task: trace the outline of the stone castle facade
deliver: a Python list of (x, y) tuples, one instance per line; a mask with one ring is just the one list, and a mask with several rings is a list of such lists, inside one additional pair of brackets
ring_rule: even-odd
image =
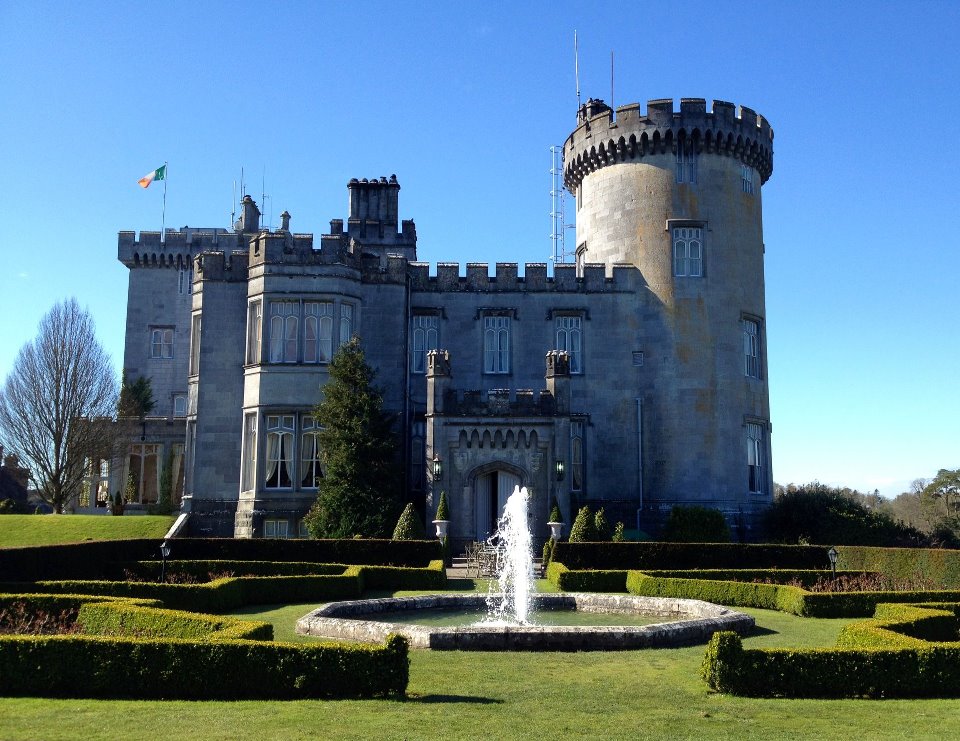
[(611, 109), (595, 99), (584, 105), (564, 148), (564, 183), (576, 200), (576, 264), (554, 264), (551, 276), (544, 263), (488, 264), (418, 263), (416, 225), (400, 218), (397, 178), (349, 181), (349, 218), (332, 220), (327, 235), (293, 233), (286, 211), (277, 230), (261, 229), (257, 204), (247, 195), (233, 229), (197, 229), (119, 234), (119, 259), (130, 269), (124, 367), (128, 377), (148, 376), (158, 405), (152, 416), (132, 427), (130, 456), (110, 475), (110, 491), (133, 479), (135, 501), (155, 500), (164, 467), (193, 534), (247, 537), (297, 537), (322, 473), (310, 411), (320, 399), (330, 358), (338, 346), (356, 333), (400, 428), (407, 495), (432, 519), (440, 490), (448, 492), (452, 537), (462, 542), (490, 535), (506, 497), (518, 484), (532, 491), (532, 526), (541, 538), (554, 496), (569, 524), (580, 505), (605, 506), (609, 518), (654, 534), (674, 504), (719, 507), (747, 537), (755, 515), (771, 502), (772, 483), (766, 345), (761, 187), (772, 174), (772, 129), (751, 109), (684, 98), (677, 112), (669, 99)]

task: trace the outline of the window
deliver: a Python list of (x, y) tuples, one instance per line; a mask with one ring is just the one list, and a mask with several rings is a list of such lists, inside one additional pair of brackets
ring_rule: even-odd
[(753, 195), (754, 191), (754, 187), (753, 168), (745, 164), (741, 164), (741, 178), (742, 192)]
[(342, 345), (348, 342), (351, 338), (353, 334), (354, 308), (351, 304), (345, 303), (341, 305), (341, 311), (339, 333), (339, 344)]
[(191, 345), (189, 363), (189, 375), (197, 375), (199, 371), (199, 358), (201, 334), (201, 315), (198, 313), (192, 316), (191, 333)]
[(304, 363), (329, 363), (332, 356), (333, 306), (332, 302), (304, 302)]
[(262, 301), (254, 301), (249, 304), (248, 311), (248, 326), (247, 349), (246, 364), (257, 364), (261, 362), (262, 313)]
[(298, 538), (307, 538), (311, 537), (310, 534), (306, 519), (300, 519), (298, 522)]
[(484, 316), (484, 372), (492, 374), (505, 374), (510, 372), (510, 317), (504, 316)]
[(84, 460), (85, 476), (82, 484), (78, 503), (80, 507), (109, 507), (109, 463), (108, 459), (88, 458)]
[(632, 351), (632, 362), (633, 366), (640, 367), (644, 366), (644, 351)]
[(320, 480), (323, 476), (318, 435), (319, 429), (315, 419), (309, 415), (303, 415), (301, 422), (301, 430), (300, 477), (301, 487), (309, 489), (318, 487)]
[(414, 315), (411, 321), (411, 372), (421, 374), (426, 372), (426, 356), (429, 351), (438, 349), (438, 315)]
[(183, 443), (172, 443), (170, 450), (170, 466), (172, 486), (172, 504), (177, 508), (181, 504), (184, 490), (184, 477), (183, 467), (185, 447)]
[(185, 417), (187, 412), (187, 396), (184, 394), (175, 394), (173, 397), (173, 417)]
[(265, 488), (270, 489), (291, 488), (294, 477), (293, 458), (294, 424), (294, 415), (272, 415), (267, 417), (267, 430), (266, 471)]
[(264, 519), (263, 538), (274, 538), (285, 539), (289, 537), (289, 523), (287, 520), (275, 519)]
[(745, 364), (745, 376), (759, 379), (761, 375), (760, 328), (760, 322), (753, 319), (744, 318), (741, 322), (742, 326)]
[(253, 491), (256, 487), (257, 451), (257, 413), (252, 413), (245, 414), (243, 450), (242, 491)]
[(178, 270), (178, 293), (182, 295), (192, 293), (192, 269), (186, 269), (182, 268)]
[(156, 444), (133, 444), (131, 448), (128, 463), (128, 473), (126, 481), (124, 494), (128, 502), (141, 503), (156, 503), (158, 498), (160, 468), (158, 464), (159, 458), (160, 446)]
[(702, 228), (698, 227), (674, 227), (673, 235), (674, 275), (680, 277), (701, 277), (703, 273), (703, 257)]
[(426, 454), (425, 450), (426, 430), (426, 421), (421, 420), (411, 423), (410, 468), (410, 489), (421, 492), (425, 487), (425, 472)]
[(766, 493), (766, 475), (764, 469), (765, 447), (763, 435), (763, 424), (752, 422), (746, 424), (747, 443), (748, 487), (750, 493)]
[(151, 350), (150, 357), (167, 359), (173, 357), (173, 328), (153, 328), (151, 331)]
[(576, 275), (579, 279), (583, 277), (584, 269), (584, 265), (586, 260), (587, 248), (586, 241), (577, 246), (575, 257), (575, 265)]
[(581, 324), (583, 319), (579, 316), (556, 316), (555, 321), (555, 349), (568, 352), (570, 361), (570, 371), (573, 375), (582, 373), (582, 333)]
[(580, 421), (572, 421), (570, 429), (571, 433), (570, 448), (570, 457), (571, 489), (578, 492), (583, 490), (583, 423)]
[(299, 317), (299, 301), (270, 301), (270, 363), (297, 363)]
[(697, 183), (698, 173), (698, 166), (697, 155), (694, 144), (691, 142), (682, 139), (677, 143), (676, 154), (676, 183), (683, 183), (685, 182), (693, 184)]

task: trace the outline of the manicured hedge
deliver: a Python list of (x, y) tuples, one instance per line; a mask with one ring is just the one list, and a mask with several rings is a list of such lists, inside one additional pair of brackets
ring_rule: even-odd
[[(831, 570), (790, 569), (699, 569), (697, 570), (643, 570), (647, 575), (656, 577), (669, 578), (677, 578), (782, 584), (797, 582), (802, 586), (811, 586), (821, 580), (831, 578), (832, 574)], [(838, 571), (836, 576), (860, 576), (863, 572), (847, 571)]]
[[(229, 574), (233, 576), (254, 576), (337, 575), (342, 574), (346, 566), (342, 564), (332, 564), (301, 562), (214, 560), (167, 560), (165, 570), (167, 575), (187, 575), (205, 581), (209, 574)], [(145, 580), (159, 581), (162, 567), (161, 563), (156, 561), (140, 561), (117, 565), (127, 576), (127, 572)]]
[(823, 649), (743, 649), (741, 637), (732, 632), (718, 632), (710, 640), (701, 669), (702, 676), (712, 689), (722, 692), (755, 697), (825, 698), (864, 697), (960, 697), (960, 644), (939, 644), (928, 648), (874, 649), (827, 648)]
[(140, 638), (174, 638), (198, 640), (213, 640), (236, 639), (271, 641), (273, 637), (273, 627), (269, 623), (254, 621), (245, 621), (227, 617), (217, 617), (190, 612), (151, 608), (113, 602), (84, 603), (79, 609), (78, 622), (84, 634), (90, 635), (135, 637)]
[(69, 635), (65, 636), (0, 636), (0, 695), (17, 696), (166, 699), (272, 699), (381, 697), (405, 695), (409, 672), (407, 639), (391, 635), (383, 646), (292, 644), (240, 640), (196, 641), (170, 639), (140, 639)]
[(415, 590), (446, 589), (447, 584), (444, 563), (441, 558), (430, 562), (426, 568), (379, 566), (368, 565), (359, 567), (361, 582), (360, 586), (361, 592), (370, 589)]
[(805, 546), (709, 543), (705, 544), (646, 542), (596, 543), (573, 543), (564, 541), (557, 544), (552, 559), (564, 563), (570, 570), (597, 569), (605, 570), (618, 569), (747, 569), (768, 568), (791, 569), (818, 569), (830, 567), (825, 546)]
[(960, 591), (864, 592), (809, 592), (801, 588), (785, 585), (692, 579), (663, 578), (637, 571), (629, 571), (626, 580), (627, 591), (632, 594), (648, 596), (664, 596), (697, 599), (732, 606), (745, 606), (779, 610), (801, 616), (822, 618), (865, 617), (873, 615), (877, 605), (882, 602), (901, 603), (924, 602), (951, 602), (960, 600)]
[[(425, 568), (431, 561), (442, 558), (442, 546), (438, 540), (418, 541), (404, 541), (361, 539), (337, 540), (282, 540), (207, 538), (178, 538), (170, 540), (171, 556), (178, 560), (288, 561), (335, 564), (380, 565)], [(140, 539), (15, 548), (0, 548), (0, 582), (76, 579), (102, 579), (123, 577), (120, 564), (139, 561), (160, 560), (159, 541)]]
[(552, 561), (547, 568), (546, 578), (559, 589), (565, 592), (604, 592), (621, 593), (626, 591), (626, 582), (627, 572), (623, 570), (585, 570), (571, 571), (562, 563)]
[(907, 548), (882, 548), (851, 546), (838, 546), (838, 566), (846, 569), (879, 572), (895, 578), (907, 579), (919, 574), (932, 581), (939, 587), (945, 589), (960, 589), (960, 550)]
[(878, 605), (872, 620), (849, 624), (842, 629), (836, 645), (851, 648), (914, 648), (929, 647), (931, 643), (954, 643), (960, 647), (960, 603), (897, 604), (882, 603)]

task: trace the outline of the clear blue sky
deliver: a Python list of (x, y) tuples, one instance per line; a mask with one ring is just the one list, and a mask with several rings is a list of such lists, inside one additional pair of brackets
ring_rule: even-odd
[(0, 4), (0, 251), (0, 379), (53, 303), (73, 294), (94, 316), (100, 337), (120, 369), (128, 271), (116, 261), (116, 232), (160, 229), (162, 185), (143, 191), (135, 181), (168, 160), (167, 226), (228, 226), (235, 181), (244, 167), (249, 189), (274, 227), (286, 208), (296, 231), (327, 232), (329, 219), (345, 217), (348, 178), (398, 174), (402, 217), (416, 219), (421, 260), (545, 262), (549, 256), (549, 145), (562, 143), (575, 121), (573, 30), (579, 31), (581, 95), (610, 99), (610, 51), (616, 52), (615, 105), (667, 96), (717, 98), (752, 107), (770, 120), (776, 132), (774, 175), (764, 188), (769, 369), (775, 479), (781, 483), (818, 480), (894, 495), (941, 467), (960, 468), (957, 215), (960, 162), (960, 5), (955, 3), (807, 2), (641, 4), (559, 1), (518, 9), (524, 3), (465, 2), (297, 3), (232, 2), (86, 3), (3, 0)]

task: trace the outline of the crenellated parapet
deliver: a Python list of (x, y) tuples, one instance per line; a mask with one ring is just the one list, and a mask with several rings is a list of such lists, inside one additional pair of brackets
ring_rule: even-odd
[(468, 263), (465, 267), (465, 274), (461, 275), (459, 263), (442, 262), (437, 264), (436, 275), (431, 277), (429, 263), (411, 262), (407, 267), (412, 291), (428, 292), (464, 292), (487, 293), (522, 292), (526, 293), (541, 292), (610, 293), (634, 291), (643, 285), (642, 275), (634, 266), (624, 263), (612, 265), (611, 275), (607, 274), (608, 266), (600, 263), (588, 263), (582, 266), (581, 275), (577, 276), (577, 267), (572, 264), (554, 264), (554, 276), (548, 277), (546, 263), (526, 263), (523, 277), (519, 275), (519, 265), (515, 263), (496, 263), (492, 276), (488, 263)]
[(705, 99), (685, 98), (680, 100), (680, 111), (675, 112), (673, 99), (650, 100), (643, 111), (638, 103), (618, 107), (616, 113), (601, 100), (590, 100), (578, 111), (578, 126), (564, 144), (564, 184), (571, 193), (576, 193), (585, 175), (609, 165), (642, 160), (646, 156), (677, 152), (678, 147), (692, 147), (695, 152), (733, 157), (756, 169), (764, 183), (768, 180), (773, 170), (773, 130), (766, 119), (744, 105), (737, 109), (732, 103), (714, 100), (708, 113)]
[(236, 251), (245, 247), (245, 239), (242, 235), (226, 229), (186, 229), (179, 231), (167, 230), (161, 242), (161, 232), (141, 231), (138, 239), (135, 231), (120, 231), (118, 237), (118, 259), (129, 268), (151, 267), (189, 269), (192, 260), (200, 253), (206, 251)]
[(248, 253), (244, 251), (224, 252), (216, 252), (210, 251), (199, 254), (194, 261), (194, 280), (231, 282), (246, 281), (248, 277), (249, 259)]

